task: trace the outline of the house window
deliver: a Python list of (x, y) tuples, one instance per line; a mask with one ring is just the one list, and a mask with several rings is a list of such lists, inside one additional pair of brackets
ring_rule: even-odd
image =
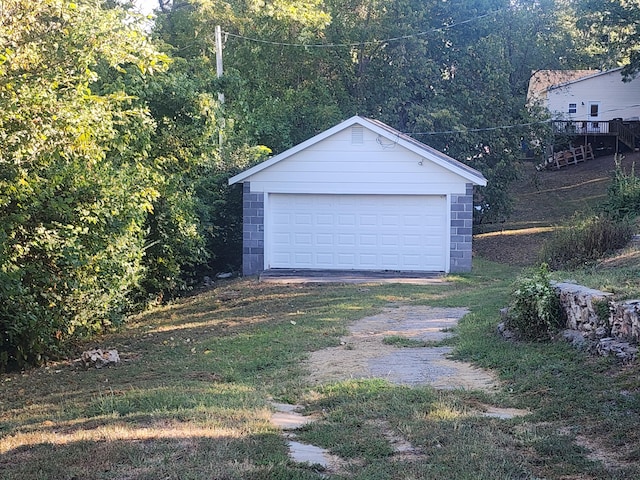
[(568, 113), (570, 114), (574, 114), (577, 113), (577, 104), (575, 103), (569, 103)]
[(599, 104), (595, 103), (591, 103), (590, 106), (590, 117), (598, 117), (599, 113)]

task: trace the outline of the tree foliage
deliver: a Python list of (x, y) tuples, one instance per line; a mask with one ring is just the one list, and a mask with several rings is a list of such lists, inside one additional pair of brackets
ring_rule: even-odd
[[(0, 366), (38, 361), (71, 336), (95, 332), (120, 319), (130, 305), (127, 297), (142, 275), (144, 220), (158, 194), (152, 168), (146, 163), (153, 123), (147, 113), (123, 87), (130, 77), (137, 77), (164, 66), (167, 58), (157, 52), (123, 10), (102, 8), (98, 2), (3, 0), (0, 16), (0, 132), (2, 147), (0, 157)], [(108, 71), (111, 82), (104, 82), (100, 75)]]
[[(605, 25), (609, 38), (619, 39), (613, 58), (635, 58), (633, 48), (622, 47), (636, 35), (631, 21), (617, 33), (629, 3), (608, 0), (603, 11), (618, 12), (617, 20), (607, 19), (589, 1), (545, 0), (534, 2), (499, 0), (444, 2), (433, 0), (158, 0), (157, 18), (151, 24), (127, 10), (130, 0), (0, 0), (0, 353), (0, 368), (37, 362), (56, 353), (67, 340), (119, 323), (126, 313), (150, 301), (180, 294), (202, 275), (238, 266), (241, 256), (241, 191), (227, 185), (227, 178), (274, 152), (279, 153), (355, 114), (377, 118), (484, 172), (490, 184), (476, 192), (478, 222), (503, 219), (510, 210), (509, 185), (513, 179), (521, 140), (541, 136), (536, 120), (523, 106), (531, 70), (584, 67), (598, 50), (598, 25)], [(217, 78), (214, 26), (221, 25), (224, 32), (224, 77)], [(583, 21), (579, 31), (572, 20), (577, 13)]]
[(623, 75), (628, 79), (635, 77), (640, 71), (640, 2), (636, 0), (603, 0), (599, 1), (583, 0), (577, 3), (579, 19), (578, 26), (588, 41), (590, 52), (598, 61), (598, 65), (605, 68), (624, 66)]

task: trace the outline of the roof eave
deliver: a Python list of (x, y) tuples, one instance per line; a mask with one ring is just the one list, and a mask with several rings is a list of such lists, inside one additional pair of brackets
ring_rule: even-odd
[(369, 123), (370, 127), (375, 131), (391, 141), (397, 141), (400, 145), (422, 157), (435, 163), (457, 174), (475, 184), (481, 186), (486, 186), (487, 180), (482, 173), (463, 163), (413, 138), (406, 134), (400, 132), (379, 121), (370, 119), (362, 119)]
[(583, 77), (568, 81), (555, 85), (553, 85), (547, 88), (546, 91), (549, 92), (553, 90), (565, 87), (577, 83), (594, 78), (616, 72), (617, 71), (621, 71), (624, 67), (618, 67), (613, 69), (602, 71)]

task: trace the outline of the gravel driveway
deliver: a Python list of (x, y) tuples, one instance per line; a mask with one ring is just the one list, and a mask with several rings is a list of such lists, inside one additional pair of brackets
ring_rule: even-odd
[(463, 308), (439, 308), (424, 306), (390, 305), (379, 314), (361, 319), (349, 327), (350, 334), (342, 339), (342, 345), (313, 352), (307, 362), (311, 383), (325, 383), (350, 379), (383, 378), (393, 383), (413, 386), (428, 385), (441, 389), (467, 389), (491, 391), (498, 388), (498, 380), (492, 373), (475, 367), (470, 364), (449, 359), (452, 348), (447, 346), (401, 348), (383, 343), (385, 337), (402, 337), (429, 342), (437, 342), (451, 335), (458, 322), (469, 311)]

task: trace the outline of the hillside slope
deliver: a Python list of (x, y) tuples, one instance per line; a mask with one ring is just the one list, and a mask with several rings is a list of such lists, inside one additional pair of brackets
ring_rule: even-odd
[[(521, 164), (521, 178), (513, 185), (514, 205), (513, 214), (503, 223), (484, 226), (485, 233), (475, 234), (474, 239), (474, 254), (493, 261), (519, 266), (535, 265), (542, 244), (556, 226), (566, 222), (577, 212), (597, 210), (606, 199), (607, 191), (615, 165), (614, 156), (606, 156), (558, 170), (545, 170), (538, 173), (532, 163)], [(630, 168), (635, 163), (640, 163), (640, 153), (636, 152), (625, 156), (621, 163), (624, 169)]]

